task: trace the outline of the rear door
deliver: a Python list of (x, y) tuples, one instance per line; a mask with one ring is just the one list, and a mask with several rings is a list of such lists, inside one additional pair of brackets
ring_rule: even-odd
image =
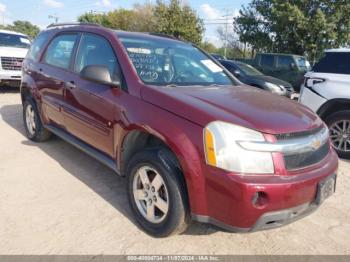
[(73, 73), (69, 70), (71, 65), (73, 54), (78, 41), (78, 34), (74, 33), (66, 33), (55, 36), (48, 46), (46, 51), (39, 65), (36, 82), (37, 86), (40, 91), (42, 99), (42, 109), (45, 116), (49, 122), (60, 126), (64, 126), (62, 110), (64, 88), (65, 90), (66, 79), (69, 79)]
[(81, 78), (79, 74), (87, 65), (99, 65), (106, 66), (109, 70), (112, 79), (115, 74), (120, 68), (115, 54), (108, 40), (101, 36), (89, 33), (84, 33), (81, 38), (74, 65), (75, 74), (70, 80), (70, 86), (66, 88), (65, 95), (64, 119), (66, 128), (70, 133), (103, 152), (114, 157), (113, 146), (113, 141), (114, 135), (113, 130), (115, 117), (118, 115), (118, 108), (113, 98), (121, 96), (122, 92), (119, 88), (114, 88), (107, 84), (101, 84)]

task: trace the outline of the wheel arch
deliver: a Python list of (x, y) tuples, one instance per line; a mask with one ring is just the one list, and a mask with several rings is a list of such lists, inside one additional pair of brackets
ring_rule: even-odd
[(24, 75), (20, 88), (20, 92), (22, 104), (23, 104), (27, 97), (31, 97), (37, 99), (38, 97), (36, 85), (34, 80), (30, 76), (26, 75)]
[(152, 133), (145, 130), (139, 129), (133, 129), (126, 133), (123, 138), (121, 145), (120, 156), (120, 169), (122, 174), (123, 174), (130, 159), (134, 154), (144, 149), (148, 148), (163, 147), (169, 150), (173, 154), (176, 159), (176, 165), (182, 170), (181, 166), (178, 159), (177, 160), (176, 154), (167, 143), (165, 138), (152, 132)]
[(134, 154), (143, 150), (154, 148), (164, 148), (161, 157), (164, 161), (165, 165), (169, 161), (179, 170), (180, 178), (181, 182), (183, 183), (186, 194), (186, 200), (189, 205), (188, 193), (188, 186), (185, 175), (185, 169), (182, 164), (178, 156), (179, 154), (178, 149), (171, 145), (166, 138), (158, 133), (152, 132), (147, 131), (149, 130), (137, 129), (138, 128), (131, 130), (125, 134), (121, 143), (119, 158), (119, 168), (121, 176), (125, 176), (126, 171), (128, 163)]
[(331, 99), (325, 103), (318, 109), (317, 114), (322, 118), (320, 119), (325, 120), (326, 118), (334, 113), (341, 111), (350, 110), (350, 99)]

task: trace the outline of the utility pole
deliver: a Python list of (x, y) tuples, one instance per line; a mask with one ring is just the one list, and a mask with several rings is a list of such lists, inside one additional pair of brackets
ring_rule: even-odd
[(54, 19), (56, 24), (58, 23), (59, 17), (58, 16), (50, 15), (47, 17), (50, 19)]
[(224, 55), (226, 58), (227, 54), (228, 40), (228, 32), (229, 18), (231, 18), (234, 16), (230, 14), (230, 12), (229, 8), (226, 8), (225, 11), (225, 15), (223, 16), (225, 19), (225, 36), (224, 51)]
[(226, 59), (227, 56), (227, 48), (228, 42), (227, 44), (228, 40), (228, 9), (226, 9), (226, 13), (225, 18), (226, 18), (225, 27), (225, 36), (224, 51), (224, 55)]
[(5, 12), (1, 12), (2, 20), (2, 25), (5, 26)]
[(223, 43), (224, 50), (224, 54), (225, 58), (227, 56), (227, 52), (229, 39), (229, 25), (233, 25), (233, 23), (234, 13), (232, 8), (225, 8), (220, 10), (225, 14), (219, 17), (221, 18), (205, 19), (204, 18), (205, 23), (203, 24), (208, 25), (220, 25), (222, 26), (224, 31), (223, 34), (224, 34), (223, 39), (224, 45)]

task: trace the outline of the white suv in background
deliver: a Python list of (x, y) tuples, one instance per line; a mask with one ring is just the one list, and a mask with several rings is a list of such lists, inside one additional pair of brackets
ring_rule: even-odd
[(340, 157), (346, 158), (350, 158), (350, 48), (343, 48), (341, 49), (333, 49), (325, 51), (325, 56), (314, 66), (312, 70), (305, 75), (305, 79), (301, 89), (299, 102), (309, 107), (323, 119), (329, 127), (332, 144)]
[(21, 80), (21, 75), (22, 63), (26, 55), (31, 43), (27, 35), (11, 31), (4, 30), (0, 30), (0, 86), (8, 86), (19, 87)]

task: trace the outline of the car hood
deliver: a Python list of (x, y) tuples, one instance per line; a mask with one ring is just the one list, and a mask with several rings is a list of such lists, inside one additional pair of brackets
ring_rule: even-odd
[(170, 87), (148, 86), (141, 89), (141, 95), (144, 100), (157, 106), (204, 127), (211, 122), (218, 120), (232, 123), (260, 131), (265, 133), (276, 134), (305, 131), (318, 127), (322, 124), (320, 118), (307, 108), (289, 99), (285, 98), (254, 88), (244, 85), (239, 86), (201, 87)]
[(26, 55), (29, 49), (23, 48), (8, 47), (0, 46), (0, 57), (12, 57), (21, 58), (25, 58)]
[(253, 76), (249, 76), (249, 79), (253, 81), (262, 82), (267, 82), (272, 83), (277, 85), (281, 85), (286, 87), (290, 87), (293, 86), (289, 83), (285, 81), (281, 80), (280, 79), (265, 75), (255, 75)]

